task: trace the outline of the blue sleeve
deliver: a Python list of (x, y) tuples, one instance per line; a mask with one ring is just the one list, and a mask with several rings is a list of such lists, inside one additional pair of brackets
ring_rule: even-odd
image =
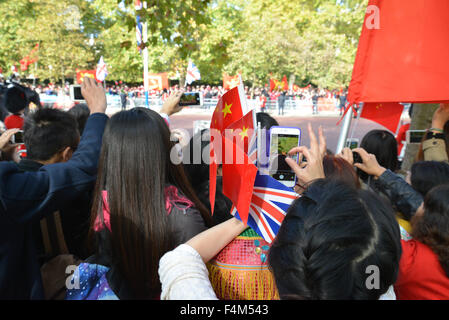
[(74, 200), (91, 187), (95, 182), (103, 134), (108, 118), (105, 114), (97, 113), (89, 117), (85, 127), (84, 132), (77, 150), (68, 162), (43, 166), (38, 172), (20, 172), (17, 166), (13, 163), (0, 163), (0, 215), (17, 223), (23, 223), (46, 214), (56, 211), (64, 203)]

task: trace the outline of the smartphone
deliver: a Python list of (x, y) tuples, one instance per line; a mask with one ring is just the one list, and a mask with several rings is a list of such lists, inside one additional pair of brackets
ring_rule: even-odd
[(81, 86), (79, 85), (70, 85), (70, 97), (72, 101), (77, 102), (85, 102), (85, 100), (81, 92)]
[(351, 138), (353, 139), (347, 139), (346, 143), (346, 147), (350, 148), (352, 150), (358, 148), (359, 143), (359, 139), (355, 138)]
[(16, 133), (11, 137), (11, 143), (16, 144), (22, 144), (24, 143), (23, 136), (23, 131), (20, 131)]
[(358, 153), (354, 151), (353, 152), (353, 161), (354, 165), (356, 163), (361, 163), (359, 164), (363, 163), (363, 161), (359, 153)]
[(201, 93), (199, 92), (187, 92), (182, 94), (179, 104), (179, 106), (202, 106), (203, 104), (203, 97)]
[(410, 130), (406, 132), (406, 140), (408, 144), (420, 144), (423, 140), (427, 132), (426, 130)]
[[(294, 188), (296, 181), (296, 177), (294, 172), (290, 167), (285, 160), (289, 151), (294, 148), (300, 145), (301, 137), (301, 129), (290, 127), (272, 127), (270, 130), (270, 158), (269, 175), (289, 188)], [(292, 158), (298, 163), (298, 156), (296, 155)]]

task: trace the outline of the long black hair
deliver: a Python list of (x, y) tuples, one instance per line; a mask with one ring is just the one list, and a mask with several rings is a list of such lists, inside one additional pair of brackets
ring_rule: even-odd
[(412, 219), (412, 232), (411, 234), (414, 239), (429, 246), (438, 257), (440, 263), (447, 277), (449, 277), (449, 184), (445, 184), (436, 187), (429, 191), (426, 196), (424, 202), (424, 213), (421, 217), (415, 215)]
[(136, 108), (117, 113), (110, 118), (105, 130), (99, 163), (98, 176), (94, 194), (94, 202), (92, 212), (92, 231), (97, 216), (102, 217), (103, 201), (103, 190), (107, 191), (107, 198), (109, 207), (111, 231), (106, 238), (104, 246), (110, 249), (110, 261), (124, 279), (134, 299), (157, 298), (161, 290), (158, 274), (158, 263), (163, 254), (173, 249), (176, 245), (172, 226), (165, 208), (164, 188), (168, 185), (174, 185), (189, 199), (193, 202), (202, 215), (207, 225), (212, 225), (210, 215), (194, 193), (181, 165), (176, 165), (170, 161), (170, 154), (173, 144), (170, 140), (170, 132), (165, 122), (156, 112), (143, 108)]
[(444, 162), (430, 161), (421, 161), (413, 164), (411, 168), (411, 184), (413, 188), (417, 191), (424, 197), (432, 188), (449, 182), (449, 164)]
[[(269, 264), (273, 272), (281, 299), (331, 300), (360, 299), (378, 299), (397, 279), (401, 253), (400, 232), (392, 209), (387, 205), (373, 192), (357, 189), (352, 185), (333, 179), (315, 181), (306, 191), (302, 197), (295, 201), (289, 209), (269, 252)], [(379, 274), (379, 286), (371, 289), (366, 285), (370, 266), (378, 267)]]
[[(367, 152), (376, 156), (376, 158), (380, 165), (394, 172), (398, 170), (399, 166), (397, 148), (397, 142), (393, 134), (388, 131), (382, 130), (372, 130), (365, 135), (361, 142), (360, 147), (366, 150)], [(368, 175), (364, 172), (358, 169), (357, 171), (359, 175), (363, 181), (368, 181)]]

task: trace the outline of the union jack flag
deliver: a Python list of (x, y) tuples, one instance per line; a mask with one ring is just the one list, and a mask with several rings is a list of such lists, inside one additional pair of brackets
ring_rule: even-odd
[(186, 80), (186, 84), (190, 84), (189, 85), (195, 81), (200, 80), (201, 80), (201, 77), (200, 72), (197, 66), (191, 61), (189, 61), (187, 72)]
[[(255, 181), (248, 219), (248, 226), (258, 233), (265, 240), (270, 243), (272, 242), (277, 234), (288, 209), (294, 200), (298, 199), (298, 195), (292, 190), (268, 175), (263, 175), (258, 172)], [(240, 220), (239, 214), (235, 207), (232, 207), (231, 214)]]

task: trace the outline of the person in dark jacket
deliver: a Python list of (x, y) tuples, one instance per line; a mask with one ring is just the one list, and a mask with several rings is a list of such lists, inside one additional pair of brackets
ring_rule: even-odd
[(122, 89), (120, 95), (121, 104), (121, 108), (122, 110), (126, 110), (128, 95), (125, 89)]
[(42, 166), (37, 172), (22, 172), (15, 163), (0, 163), (0, 295), (0, 299), (40, 299), (44, 297), (43, 293), (42, 282), (31, 229), (31, 222), (44, 216), (52, 213), (66, 203), (77, 198), (92, 186), (96, 178), (98, 159), (104, 129), (108, 118), (105, 114), (107, 104), (104, 89), (93, 80), (85, 78), (82, 87), (82, 93), (92, 113), (87, 122), (84, 134), (76, 151), (70, 160), (64, 163), (51, 164)]
[(313, 111), (313, 115), (319, 114), (318, 113), (318, 101), (320, 97), (320, 96), (317, 90), (315, 90), (312, 97)]
[[(20, 161), (17, 167), (24, 172), (37, 172), (43, 165), (66, 162), (71, 158), (79, 143), (80, 135), (77, 122), (71, 114), (57, 109), (45, 108), (30, 114), (25, 121), (24, 130), (24, 141), (27, 148), (27, 158)], [(63, 207), (58, 208), (57, 221), (53, 221), (53, 216), (35, 222), (33, 226), (33, 233), (41, 264), (49, 261), (54, 255), (61, 254), (55, 243), (44, 246), (42, 230), (42, 223), (47, 224), (44, 231), (51, 231), (52, 225), (60, 220), (65, 244), (69, 252), (82, 260), (89, 256), (86, 244), (90, 213), (90, 190), (72, 201), (65, 203)]]
[(279, 109), (278, 111), (278, 115), (284, 115), (284, 109), (286, 98), (286, 94), (287, 94), (284, 90), (278, 98), (278, 105)]

